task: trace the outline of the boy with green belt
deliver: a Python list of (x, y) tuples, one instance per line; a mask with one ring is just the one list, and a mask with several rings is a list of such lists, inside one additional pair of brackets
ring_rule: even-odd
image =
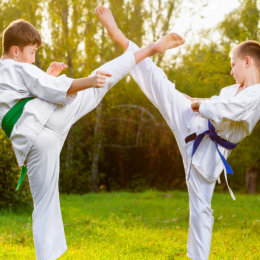
[(19, 20), (11, 23), (3, 33), (3, 53), (0, 63), (0, 126), (7, 134), (12, 142), (15, 153), (19, 166), (23, 166), (23, 174), (25, 174), (27, 165), (30, 188), (34, 200), (33, 223), (33, 234), (37, 260), (54, 260), (61, 256), (67, 248), (60, 208), (58, 184), (60, 161), (60, 153), (71, 126), (79, 119), (95, 108), (107, 92), (142, 60), (147, 57), (178, 46), (184, 43), (176, 34), (172, 33), (155, 43), (151, 43), (141, 50), (134, 52), (127, 52), (115, 59), (105, 64), (93, 72), (90, 77), (75, 79), (69, 78), (64, 75), (56, 77), (66, 66), (62, 63), (53, 62), (46, 73), (32, 64), (35, 60), (35, 54), (41, 43), (41, 38), (37, 30), (29, 22)]

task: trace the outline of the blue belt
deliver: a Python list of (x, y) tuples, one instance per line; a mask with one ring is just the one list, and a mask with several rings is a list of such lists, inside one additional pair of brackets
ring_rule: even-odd
[(197, 136), (193, 144), (193, 148), (191, 158), (187, 175), (187, 180), (189, 180), (190, 176), (190, 171), (192, 163), (192, 158), (204, 137), (205, 135), (209, 135), (209, 137), (214, 143), (215, 141), (216, 148), (220, 156), (225, 168), (227, 174), (233, 174), (233, 170), (232, 169), (224, 157), (220, 152), (218, 146), (218, 144), (227, 149), (232, 150), (238, 145), (238, 143), (236, 144), (229, 142), (219, 137), (215, 131), (215, 129), (213, 125), (211, 123), (209, 119), (208, 121), (208, 125), (209, 129), (202, 133)]

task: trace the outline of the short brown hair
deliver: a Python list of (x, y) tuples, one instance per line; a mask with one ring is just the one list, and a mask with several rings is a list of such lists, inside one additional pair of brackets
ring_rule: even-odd
[(234, 52), (239, 58), (244, 59), (245, 59), (246, 56), (248, 56), (254, 59), (255, 64), (259, 69), (260, 67), (260, 43), (256, 41), (250, 40), (246, 41), (245, 41), (239, 44), (231, 50), (230, 55), (230, 56), (234, 55)]
[(3, 35), (3, 53), (8, 53), (11, 47), (13, 46), (17, 46), (23, 51), (24, 47), (29, 45), (33, 45), (37, 44), (37, 48), (41, 46), (41, 37), (39, 33), (32, 24), (22, 19), (19, 19), (14, 21), (4, 30)]

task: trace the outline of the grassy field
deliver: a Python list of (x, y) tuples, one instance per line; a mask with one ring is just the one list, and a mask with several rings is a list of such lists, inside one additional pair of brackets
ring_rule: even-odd
[[(161, 260), (186, 259), (186, 247), (188, 231), (188, 197), (186, 192), (162, 192), (148, 191), (143, 193), (106, 193), (81, 195), (61, 195), (61, 203), (63, 219), (68, 247), (66, 253), (59, 259), (63, 260), (92, 259), (104, 260), (108, 259), (119, 260)], [(237, 201), (233, 201), (229, 194), (221, 194), (215, 193), (213, 199), (212, 206), (215, 218), (210, 259), (214, 260), (221, 259), (260, 259), (260, 195), (236, 195)], [(31, 212), (25, 212), (21, 210), (20, 214), (6, 211), (0, 211), (0, 259), (12, 259), (27, 260), (36, 259), (33, 245)]]

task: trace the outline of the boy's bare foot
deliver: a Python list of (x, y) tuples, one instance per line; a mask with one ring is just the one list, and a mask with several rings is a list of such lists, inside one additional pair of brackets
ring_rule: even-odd
[[(150, 43), (146, 47), (135, 52), (134, 53), (135, 60), (137, 65), (141, 61), (147, 57), (153, 56), (154, 54), (161, 53), (165, 51), (179, 46), (185, 43), (185, 41), (182, 37), (175, 33), (169, 33), (156, 42)], [(129, 41), (117, 26), (111, 11), (107, 8), (101, 5), (96, 8), (96, 13), (102, 23), (106, 29), (109, 35), (112, 39), (114, 41), (121, 45), (126, 52), (129, 44)]]
[(154, 55), (158, 53), (161, 53), (169, 49), (171, 49), (179, 46), (185, 43), (185, 41), (182, 37), (175, 33), (169, 33), (156, 42), (153, 42), (147, 45), (146, 47), (135, 52), (134, 53), (136, 64), (137, 64), (141, 61), (147, 57), (153, 56)]
[(155, 43), (153, 44), (152, 49), (157, 53), (161, 53), (169, 49), (175, 48), (179, 46), (184, 44), (185, 42), (184, 38), (182, 37), (176, 33), (170, 33), (164, 36), (159, 40)]
[(99, 19), (106, 29), (108, 33), (112, 40), (116, 42), (122, 46), (125, 51), (127, 49), (129, 40), (126, 38), (119, 28), (118, 28), (111, 11), (107, 8), (101, 5), (95, 9), (96, 13), (97, 14)]

